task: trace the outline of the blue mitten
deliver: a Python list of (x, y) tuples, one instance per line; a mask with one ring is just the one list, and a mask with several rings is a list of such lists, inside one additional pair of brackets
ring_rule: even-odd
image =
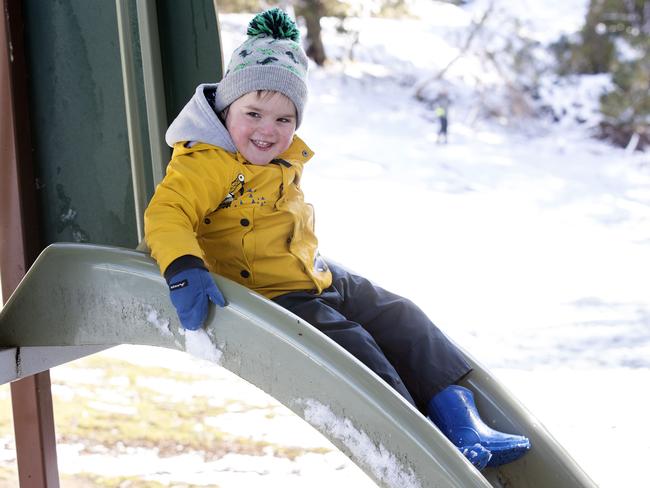
[(221, 307), (225, 306), (225, 299), (207, 270), (202, 268), (190, 268), (173, 275), (169, 280), (170, 296), (172, 302), (176, 309), (182, 325), (186, 330), (196, 330), (200, 328), (207, 317), (209, 300)]

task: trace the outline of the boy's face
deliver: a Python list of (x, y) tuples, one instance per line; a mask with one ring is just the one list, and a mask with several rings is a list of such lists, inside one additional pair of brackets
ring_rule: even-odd
[(276, 92), (251, 92), (238, 99), (230, 105), (226, 117), (226, 126), (238, 151), (251, 163), (257, 165), (266, 165), (285, 151), (291, 144), (296, 125), (296, 112), (295, 107), (288, 97)]

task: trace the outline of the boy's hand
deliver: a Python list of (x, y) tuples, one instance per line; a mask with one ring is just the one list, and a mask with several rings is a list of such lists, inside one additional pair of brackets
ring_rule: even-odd
[(182, 271), (172, 276), (169, 280), (170, 296), (172, 302), (176, 309), (182, 325), (186, 330), (197, 330), (202, 326), (207, 316), (209, 300), (221, 307), (225, 306), (224, 298), (208, 271), (202, 268), (190, 268)]

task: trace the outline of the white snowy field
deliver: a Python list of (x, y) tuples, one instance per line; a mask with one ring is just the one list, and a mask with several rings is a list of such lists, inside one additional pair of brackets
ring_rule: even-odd
[[(423, 21), (361, 21), (357, 61), (342, 61), (311, 72), (310, 104), (299, 133), (317, 154), (306, 168), (302, 184), (309, 201), (315, 205), (321, 253), (416, 301), (445, 331), (482, 363), (492, 369), (568, 450), (601, 487), (636, 486), (645, 478), (644, 462), (650, 454), (650, 425), (642, 420), (650, 398), (650, 155), (629, 153), (588, 138), (588, 130), (574, 123), (511, 122), (509, 126), (475, 119), (463, 86), (446, 85), (460, 94), (450, 111), (450, 143), (436, 145), (437, 125), (427, 108), (413, 99), (413, 86), (404, 86), (405, 74), (420, 78), (452, 57), (454, 47), (448, 44), (451, 19), (462, 26), (488, 2), (475, 2), (471, 12), (447, 6), (429, 10)], [(520, 19), (541, 41), (580, 28), (586, 1), (561, 2), (516, 2)], [(584, 86), (557, 92), (551, 103), (569, 105), (590, 93)], [(233, 16), (222, 19), (224, 34), (236, 33), (248, 16)], [(468, 65), (452, 75), (458, 83), (476, 66)], [(581, 101), (583, 113), (597, 103), (597, 94)], [(338, 37), (330, 52), (335, 54), (347, 50)], [(327, 24), (325, 39), (335, 39), (333, 24)], [(237, 36), (227, 38), (236, 46)], [(496, 3), (514, 9), (509, 2)]]
[[(324, 21), (324, 40), (334, 61), (325, 68), (311, 68), (309, 106), (299, 134), (317, 154), (307, 166), (302, 183), (308, 201), (315, 205), (321, 253), (414, 300), (459, 344), (494, 373), (549, 430), (601, 488), (644, 485), (646, 477), (645, 461), (650, 455), (650, 427), (643, 414), (650, 400), (650, 155), (623, 151), (589, 138), (587, 129), (566, 119), (557, 124), (528, 121), (501, 123), (477, 118), (469, 79), (481, 76), (482, 65), (467, 59), (454, 65), (446, 85), (452, 95), (449, 144), (436, 144), (437, 124), (427, 107), (413, 99), (414, 84), (455, 57), (458, 33), (489, 1), (477, 0), (467, 10), (429, 2), (421, 20), (359, 20), (349, 24), (360, 31), (354, 62), (343, 55), (351, 50), (350, 38), (336, 34), (334, 21)], [(191, 454), (163, 459), (150, 450), (132, 450), (124, 456), (84, 452), (83, 445), (59, 445), (60, 471), (134, 475), (175, 486), (268, 487), (317, 486), (375, 486), (336, 452), (310, 453), (294, 459), (233, 454), (209, 463)], [(176, 386), (175, 394), (192, 399), (199, 389), (217, 392), (215, 401), (239, 399), (241, 409), (209, 420), (225, 431), (292, 446), (329, 449), (327, 442), (267, 397), (217, 367), (171, 352), (122, 346), (103, 354), (107, 358), (165, 366), (178, 371), (200, 368), (210, 377), (209, 384)], [(580, 27), (587, 0), (501, 1), (497, 5), (514, 9), (528, 31), (544, 42)], [(556, 106), (572, 106), (579, 100), (582, 117), (595, 102), (602, 79), (558, 91), (552, 101)], [(222, 15), (224, 51), (228, 53), (241, 41), (249, 15)], [(76, 378), (74, 370), (65, 366), (53, 370), (53, 380), (81, 385), (97, 378)], [(127, 398), (114, 398), (104, 403), (129, 410)], [(0, 461), (12, 458), (11, 449), (0, 447)], [(66, 390), (57, 386), (55, 397)]]

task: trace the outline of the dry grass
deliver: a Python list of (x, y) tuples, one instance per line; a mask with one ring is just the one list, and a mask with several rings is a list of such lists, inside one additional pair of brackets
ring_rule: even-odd
[[(94, 454), (113, 456), (127, 454), (134, 449), (152, 449), (161, 458), (192, 452), (201, 456), (208, 462), (232, 453), (293, 459), (308, 452), (325, 453), (329, 448), (307, 448), (274, 444), (246, 436), (239, 436), (223, 432), (204, 420), (228, 413), (264, 408), (258, 404), (248, 405), (240, 399), (219, 395), (220, 383), (197, 369), (196, 373), (177, 371), (173, 368), (142, 366), (99, 354), (70, 363), (52, 370), (52, 390), (57, 440), (57, 444), (78, 444), (82, 446), (80, 456)], [(14, 448), (10, 393), (8, 384), (0, 387), (0, 450), (4, 448), (5, 455), (0, 460), (0, 487), (18, 486), (15, 461), (12, 457)], [(195, 485), (167, 484), (122, 476), (118, 473), (109, 478), (90, 473), (73, 474), (60, 473), (62, 486), (71, 488), (102, 487), (157, 488), (162, 486), (187, 487)], [(273, 418), (274, 406), (265, 415)]]

